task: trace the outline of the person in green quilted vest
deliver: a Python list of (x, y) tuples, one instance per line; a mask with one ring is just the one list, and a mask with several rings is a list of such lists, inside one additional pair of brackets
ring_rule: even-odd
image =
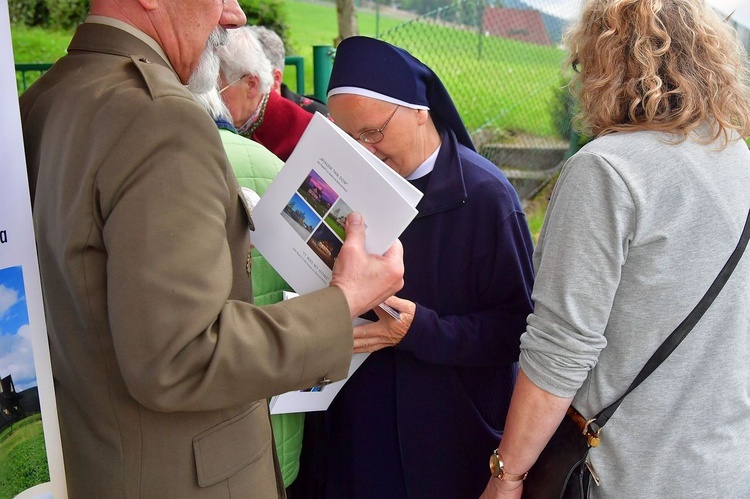
[[(254, 194), (261, 196), (283, 165), (282, 161), (262, 145), (238, 134), (229, 117), (229, 113), (220, 97), (217, 88), (207, 93), (195, 95), (217, 124), (225, 151), (239, 183), (252, 207)], [(271, 415), (273, 430), (277, 453), (285, 487), (287, 488), (298, 476), (304, 424), (304, 413)], [(257, 250), (252, 248), (252, 282), (255, 305), (267, 305), (282, 301), (284, 291), (291, 291), (290, 287)]]

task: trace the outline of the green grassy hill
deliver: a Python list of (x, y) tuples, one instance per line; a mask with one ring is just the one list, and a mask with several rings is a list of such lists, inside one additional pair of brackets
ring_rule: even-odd
[[(553, 47), (544, 47), (491, 37), (477, 38), (477, 34), (462, 28), (423, 23), (413, 23), (394, 31), (408, 19), (404, 13), (390, 15), (360, 10), (357, 15), (360, 34), (368, 36), (388, 34), (387, 40), (408, 49), (436, 70), (455, 99), (468, 128), (473, 130), (491, 122), (493, 127), (508, 130), (521, 130), (532, 135), (549, 136), (553, 133), (547, 102), (551, 99), (562, 56), (560, 51)], [(285, 4), (289, 29), (289, 38), (293, 54), (304, 57), (305, 93), (314, 94), (313, 46), (332, 46), (338, 34), (335, 4), (287, 0)], [(16, 63), (53, 62), (64, 54), (72, 33), (19, 26), (11, 28)], [(296, 89), (296, 71), (290, 67), (285, 73), (285, 83)], [(30, 74), (29, 83), (36, 78), (37, 74)]]
[[(488, 36), (481, 36), (465, 27), (429, 22), (411, 22), (404, 25), (408, 18), (391, 16), (382, 13), (377, 20), (374, 12), (361, 11), (357, 14), (360, 34), (373, 37), (377, 33), (387, 41), (405, 48), (433, 68), (441, 78), (453, 97), (468, 128), (472, 131), (489, 124), (496, 129), (520, 131), (539, 136), (552, 136), (555, 132), (550, 115), (550, 102), (555, 98), (554, 89), (559, 80), (563, 51), (555, 47), (541, 46)], [(305, 93), (313, 94), (313, 45), (332, 45), (337, 34), (335, 4), (310, 3), (299, 1), (286, 1), (287, 13), (290, 26), (290, 39), (294, 50), (305, 59)], [(294, 88), (294, 70), (285, 75), (286, 83)]]
[(49, 477), (41, 418), (38, 413), (22, 420), (5, 429), (0, 435), (0, 499), (11, 499), (20, 492), (35, 485), (50, 481)]
[[(313, 46), (331, 46), (338, 34), (335, 3), (315, 3), (293, 0), (286, 0), (284, 4), (287, 14), (290, 43), (294, 52), (287, 55), (301, 55), (305, 60), (305, 93), (313, 93)], [(15, 63), (52, 63), (64, 55), (73, 32), (47, 30), (39, 28), (30, 28), (23, 26), (13, 26), (11, 30)], [(374, 12), (361, 11), (357, 16), (361, 35), (376, 36), (376, 23), (380, 32), (391, 28), (403, 22), (403, 18), (380, 15), (378, 20)], [(297, 83), (293, 68), (289, 68), (284, 80), (294, 88)], [(37, 75), (30, 75), (32, 82)]]
[(555, 86), (559, 84), (561, 65), (564, 55), (563, 51), (553, 46), (542, 46), (503, 38), (481, 35), (462, 26), (441, 25), (430, 22), (415, 22), (383, 35), (386, 41), (405, 48), (429, 66), (438, 74), (454, 100), (467, 127), (471, 132), (489, 124), (495, 129), (519, 131), (537, 136), (547, 137), (555, 134), (550, 112), (550, 104), (555, 98)]
[[(322, 3), (292, 0), (285, 0), (284, 4), (286, 8), (290, 44), (294, 53), (289, 55), (298, 55), (303, 57), (305, 61), (305, 93), (314, 94), (313, 63), (313, 46), (333, 46), (338, 33), (335, 3)], [(376, 35), (401, 24), (406, 20), (403, 16), (392, 16), (382, 13), (376, 16), (375, 12), (360, 9), (357, 14), (360, 35), (375, 37)], [(285, 73), (285, 81), (291, 88), (295, 88), (296, 83), (294, 71), (290, 69)]]

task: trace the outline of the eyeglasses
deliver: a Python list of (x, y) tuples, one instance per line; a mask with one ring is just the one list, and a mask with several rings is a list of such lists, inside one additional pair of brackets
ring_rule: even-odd
[(219, 90), (219, 94), (221, 94), (229, 88), (239, 82), (246, 77), (250, 75), (246, 74), (234, 80), (230, 83), (226, 85)]
[(574, 72), (579, 73), (580, 73), (580, 62), (578, 57), (577, 57), (572, 61), (571, 66)]
[(371, 129), (365, 130), (359, 134), (359, 140), (364, 143), (369, 144), (376, 144), (382, 141), (384, 137), (383, 131), (395, 114), (396, 112), (401, 106), (397, 104), (397, 106), (387, 119), (383, 125), (377, 129)]

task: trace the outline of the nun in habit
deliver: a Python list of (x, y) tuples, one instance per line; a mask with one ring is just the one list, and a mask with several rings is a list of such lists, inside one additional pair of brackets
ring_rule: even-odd
[(532, 241), (517, 193), (498, 167), (477, 153), (449, 95), (435, 73), (404, 50), (370, 37), (345, 38), (337, 50), (329, 85), (328, 106), (334, 122), (422, 192), (417, 216), (400, 238), (404, 246), (405, 284), (401, 292), (386, 302), (400, 313), (400, 321), (377, 309), (376, 322), (355, 329), (355, 352), (373, 352), (339, 392), (318, 427), (308, 427), (303, 452), (304, 480), (318, 479), (318, 492), (303, 494), (329, 499), (478, 498), (489, 476), (488, 459), (501, 436), (517, 370), (520, 338), (532, 308)]

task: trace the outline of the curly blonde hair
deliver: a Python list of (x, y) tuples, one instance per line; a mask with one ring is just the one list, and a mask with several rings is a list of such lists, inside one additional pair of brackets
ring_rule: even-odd
[(742, 138), (750, 135), (750, 106), (749, 102), (747, 56), (732, 27), (701, 0), (588, 0), (584, 6), (580, 21), (566, 33), (566, 42), (571, 52), (567, 62), (578, 72), (571, 82), (571, 88), (581, 107), (575, 123), (584, 133), (595, 137), (618, 131), (652, 130), (673, 133), (680, 142), (692, 131), (705, 122), (713, 124), (713, 134), (704, 141), (709, 142), (723, 136), (724, 144), (729, 143), (731, 130), (736, 130)]

